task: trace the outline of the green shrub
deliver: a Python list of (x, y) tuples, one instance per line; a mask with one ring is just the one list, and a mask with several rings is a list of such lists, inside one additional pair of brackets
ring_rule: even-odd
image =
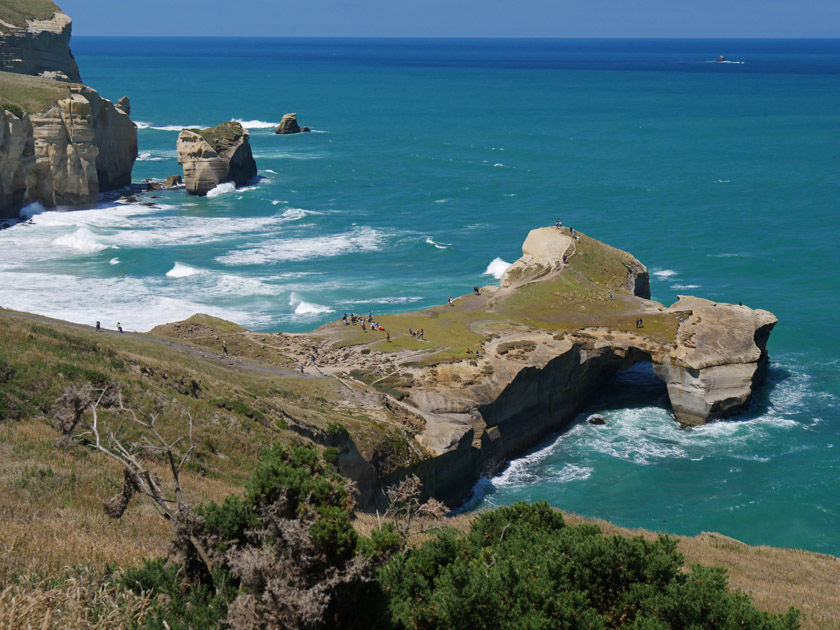
[(560, 515), (542, 502), (532, 505), (521, 503), (477, 516), (467, 536), (447, 531), (408, 554), (397, 555), (377, 573), (391, 624), (398, 628), (536, 629), (541, 628), (587, 629), (630, 628), (637, 630), (689, 629), (694, 630), (793, 630), (798, 627), (796, 611), (778, 617), (755, 610), (745, 595), (727, 593), (724, 570), (694, 567), (689, 575), (681, 572), (683, 559), (676, 551), (676, 541), (665, 536), (651, 542), (642, 538), (604, 537), (596, 526), (566, 527)]

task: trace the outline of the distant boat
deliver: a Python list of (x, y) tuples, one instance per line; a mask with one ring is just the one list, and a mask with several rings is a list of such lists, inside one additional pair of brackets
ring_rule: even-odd
[(708, 61), (705, 63), (710, 63), (733, 64), (743, 65), (746, 62), (740, 61), (732, 61), (728, 60), (721, 54), (719, 57), (713, 60)]

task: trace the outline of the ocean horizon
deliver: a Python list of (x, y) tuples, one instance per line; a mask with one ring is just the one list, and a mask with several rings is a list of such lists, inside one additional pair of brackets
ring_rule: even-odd
[[(71, 45), (85, 82), (111, 101), (128, 94), (140, 144), (134, 182), (180, 174), (174, 145), (180, 129), (238, 120), (247, 128), (260, 175), (246, 187), (220, 186), (205, 198), (189, 197), (184, 190), (150, 192), (136, 202), (105, 201), (91, 210), (49, 213), (30, 207), (31, 221), (0, 231), (0, 306), (81, 322), (142, 331), (203, 312), (261, 331), (305, 332), (352, 311), (382, 313), (423, 309), (497, 281), (506, 265), (517, 259), (528, 230), (560, 221), (635, 256), (650, 269), (652, 298), (667, 305), (686, 294), (770, 310), (780, 318), (768, 344), (772, 365), (749, 410), (734, 419), (684, 431), (671, 420), (663, 386), (644, 365), (617, 376), (566, 431), (552, 436), (501, 474), (477, 484), (466, 510), (541, 498), (564, 509), (625, 525), (688, 535), (714, 530), (748, 543), (801, 548), (840, 556), (840, 359), (838, 256), (840, 180), (840, 39), (497, 39), (73, 37)], [(278, 137), (273, 129), (288, 111), (314, 133)], [(608, 418), (605, 426), (589, 426), (584, 418), (595, 411)]]

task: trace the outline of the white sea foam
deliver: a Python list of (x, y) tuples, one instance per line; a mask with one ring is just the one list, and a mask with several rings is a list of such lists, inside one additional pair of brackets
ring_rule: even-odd
[(275, 171), (271, 169), (266, 169), (265, 172), (272, 174), (278, 175), (276, 174), (279, 174)]
[(447, 249), (446, 245), (439, 244), (429, 237), (428, 236), (425, 240), (426, 243), (434, 246), (435, 248), (440, 249)]
[(43, 213), (48, 211), (38, 202), (33, 202), (23, 207), (20, 211), (19, 216), (21, 220), (26, 220), (30, 219), (35, 216)]
[(185, 129), (200, 129), (206, 127), (203, 125), (166, 125), (162, 126), (151, 126), (151, 129), (162, 131), (175, 131), (179, 132)]
[(368, 227), (362, 227), (347, 233), (306, 238), (288, 238), (266, 239), (259, 243), (250, 244), (239, 250), (220, 256), (215, 260), (227, 265), (259, 265), (296, 260), (305, 260), (338, 256), (354, 252), (375, 251), (381, 248), (384, 237), (379, 231)]
[(277, 127), (281, 123), (275, 122), (270, 122), (258, 120), (244, 120), (235, 118), (231, 121), (240, 123), (243, 127), (250, 130), (253, 129), (273, 129)]
[(211, 199), (226, 194), (236, 191), (236, 185), (232, 182), (224, 182), (219, 184), (208, 192), (206, 196)]
[(172, 158), (155, 155), (151, 152), (147, 151), (139, 154), (136, 159), (139, 162), (157, 162), (166, 161)]
[(508, 193), (510, 194), (505, 194), (504, 197), (516, 197), (517, 195), (517, 193)]
[(176, 261), (172, 269), (167, 272), (165, 276), (172, 278), (183, 278), (197, 275), (203, 273), (200, 269), (186, 265)]
[(499, 280), (511, 264), (506, 262), (498, 257), (490, 263), (484, 273), (484, 275), (491, 275), (498, 280)]
[(306, 302), (299, 297), (297, 293), (291, 292), (289, 300), (289, 305), (295, 307), (294, 314), (298, 316), (307, 316), (318, 315), (326, 313), (334, 312), (334, 309), (318, 304)]
[(116, 265), (120, 264), (120, 261), (118, 257), (115, 257), (111, 259), (110, 258), (109, 263), (111, 265)]
[(139, 121), (134, 121), (134, 122), (138, 129), (146, 129), (150, 127), (151, 127), (151, 123)]
[(385, 297), (366, 300), (365, 303), (372, 304), (403, 304), (417, 302), (423, 299), (421, 296), (407, 296), (405, 297)]
[(693, 284), (675, 284), (670, 287), (675, 290), (685, 290), (701, 288), (701, 285)]
[(665, 269), (663, 270), (654, 270), (653, 273), (656, 276), (661, 279), (669, 278), (675, 276), (679, 272), (669, 269)]
[(87, 227), (81, 227), (74, 232), (61, 236), (53, 240), (52, 244), (72, 249), (87, 254), (95, 253), (107, 249), (113, 249), (117, 247), (103, 244), (97, 241), (95, 236)]
[(493, 167), (500, 168), (506, 166), (502, 163), (497, 163), (493, 164)]
[(441, 198), (443, 199), (438, 199), (434, 201), (434, 203), (438, 204), (442, 204), (447, 203), (451, 200), (448, 198)]
[(253, 157), (260, 160), (265, 159), (281, 159), (304, 160), (314, 160), (326, 158), (326, 154), (320, 153), (294, 153), (286, 151), (268, 151), (266, 152), (254, 152)]

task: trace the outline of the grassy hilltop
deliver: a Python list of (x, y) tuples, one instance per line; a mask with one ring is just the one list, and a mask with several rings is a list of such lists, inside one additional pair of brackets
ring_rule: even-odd
[(4, 0), (0, 6), (0, 20), (8, 24), (0, 23), (0, 33), (4, 33), (10, 30), (9, 24), (15, 27), (25, 27), (28, 21), (49, 19), (60, 10), (58, 6), (50, 0)]

